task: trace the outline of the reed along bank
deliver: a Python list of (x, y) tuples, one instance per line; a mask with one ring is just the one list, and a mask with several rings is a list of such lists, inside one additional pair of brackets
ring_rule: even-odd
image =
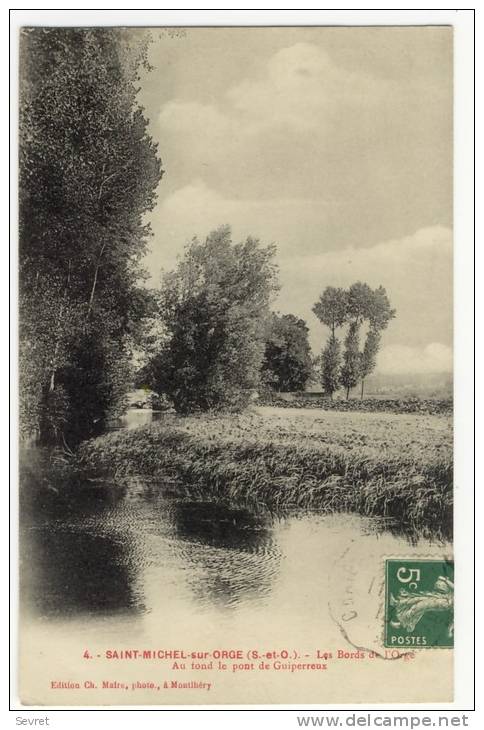
[(303, 410), (267, 406), (255, 408), (241, 415), (196, 415), (184, 417), (166, 413), (155, 423), (129, 430), (110, 433), (83, 443), (76, 456), (76, 466), (84, 472), (115, 479), (136, 475), (153, 478), (153, 482), (166, 483), (190, 498), (228, 502), (242, 502), (272, 508), (303, 508), (393, 518), (398, 524), (450, 535), (452, 526), (453, 482), (452, 467), (452, 422), (448, 415), (433, 415)]

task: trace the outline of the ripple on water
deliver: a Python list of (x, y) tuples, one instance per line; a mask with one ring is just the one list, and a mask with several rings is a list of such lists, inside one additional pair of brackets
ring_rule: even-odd
[(177, 498), (157, 484), (137, 478), (124, 485), (104, 485), (70, 493), (68, 498), (54, 494), (24, 515), (22, 550), (22, 585), (23, 605), (34, 615), (45, 618), (155, 614), (167, 618), (179, 609), (194, 613), (216, 611), (297, 611), (299, 618), (309, 611), (311, 605), (326, 605), (328, 576), (334, 576), (337, 565), (341, 571), (341, 555), (348, 549), (362, 561), (373, 562), (386, 552), (410, 552), (409, 542), (391, 533), (383, 521), (354, 515), (289, 514), (282, 518), (218, 504)]

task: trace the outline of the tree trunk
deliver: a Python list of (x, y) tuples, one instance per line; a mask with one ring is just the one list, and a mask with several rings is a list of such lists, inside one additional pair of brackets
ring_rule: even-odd
[[(92, 309), (96, 287), (97, 285), (98, 277), (101, 261), (107, 242), (108, 241), (104, 241), (97, 259), (92, 287), (91, 290), (88, 305), (87, 318), (89, 318)], [(118, 172), (114, 172), (103, 179), (101, 182), (98, 194), (98, 203), (101, 211), (102, 210), (101, 199), (104, 185), (107, 182), (118, 174)], [(102, 175), (104, 176), (106, 166), (104, 162), (102, 170)], [(128, 161), (124, 167), (131, 163)]]
[(94, 277), (89, 299), (87, 316), (89, 317), (93, 304), (95, 292), (97, 284), (99, 269), (100, 269), (101, 259), (105, 249), (107, 241), (105, 241), (102, 246), (98, 257), (95, 269)]
[(364, 394), (364, 378), (362, 378), (361, 385), (361, 389), (360, 398), (362, 401)]
[(65, 302), (70, 281), (71, 269), (71, 262), (69, 259), (68, 264), (68, 273), (61, 303), (59, 310), (58, 322), (56, 330), (56, 337), (52, 362), (52, 367), (49, 388), (50, 393), (55, 390), (55, 377), (57, 366), (57, 360), (59, 348), (62, 322), (61, 322), (65, 306)]
[(49, 389), (50, 392), (54, 391), (55, 387), (55, 381), (56, 363), (57, 351), (58, 353), (57, 341), (56, 344), (54, 354), (54, 358), (53, 362), (51, 375)]
[(346, 392), (346, 400), (349, 400), (349, 395), (350, 389), (351, 388), (347, 387)]

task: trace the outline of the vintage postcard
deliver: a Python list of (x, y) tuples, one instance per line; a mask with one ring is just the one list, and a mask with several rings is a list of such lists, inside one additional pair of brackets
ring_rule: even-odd
[(25, 706), (413, 703), (452, 702), (454, 687), (453, 420), (453, 30), (451, 26), (360, 27), (22, 27), (19, 40), (19, 296), (20, 527), (19, 696)]

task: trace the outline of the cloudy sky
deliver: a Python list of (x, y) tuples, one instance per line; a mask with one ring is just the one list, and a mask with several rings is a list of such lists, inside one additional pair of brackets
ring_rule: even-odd
[(452, 366), (452, 37), (450, 28), (311, 28), (154, 30), (149, 62), (156, 68), (143, 79), (140, 99), (150, 120), (150, 132), (157, 141), (166, 173), (160, 185), (158, 206), (151, 216), (154, 237), (146, 264), (156, 282), (162, 269), (173, 268), (186, 240), (196, 234), (202, 237), (218, 225), (230, 223), (235, 240), (250, 234), (277, 244), (281, 289), (275, 309), (300, 315), (309, 324), (313, 349), (318, 354), (327, 333), (310, 310), (326, 285), (347, 286), (357, 280), (385, 286), (398, 315), (385, 333), (379, 361), (379, 372), (449, 372)]

